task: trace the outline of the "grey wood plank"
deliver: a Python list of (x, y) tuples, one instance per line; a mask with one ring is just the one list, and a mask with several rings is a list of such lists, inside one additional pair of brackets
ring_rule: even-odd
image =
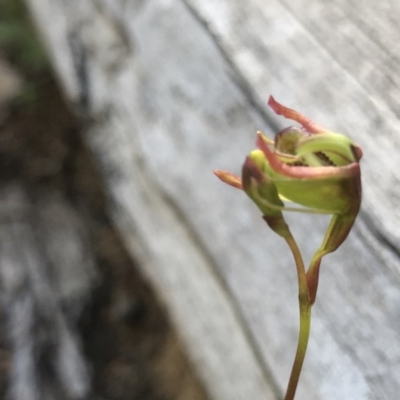
[[(344, 2), (286, 2), (253, 0), (248, 2), (190, 0), (120, 3), (93, 1), (64, 4), (46, 0), (30, 3), (53, 52), (55, 62), (72, 101), (88, 97), (90, 114), (97, 122), (88, 135), (108, 181), (116, 219), (130, 246), (139, 243), (143, 250), (142, 265), (166, 303), (213, 398), (219, 399), (272, 398), (284, 389), (292, 361), (297, 333), (295, 271), (284, 244), (265, 227), (255, 209), (243, 195), (221, 186), (209, 170), (223, 167), (237, 173), (247, 151), (251, 150), (255, 131), (262, 128), (272, 135), (277, 127), (289, 125), (266, 110), (265, 102), (271, 93), (284, 103), (302, 111), (325, 126), (348, 134), (364, 148), (363, 172), (364, 198), (362, 215), (347, 243), (324, 262), (310, 348), (297, 398), (302, 399), (394, 399), (400, 390), (399, 345), (399, 263), (397, 249), (399, 236), (398, 187), (397, 83), (396, 69), (387, 67), (392, 48), (385, 43), (394, 43), (400, 29), (393, 26), (370, 36), (375, 19), (381, 25), (387, 16), (387, 7), (378, 8), (372, 18), (370, 9), (362, 9), (358, 18)], [(289, 216), (307, 256), (320, 244), (326, 220), (305, 216)], [(89, 85), (78, 74), (85, 70)], [(68, 40), (74, 38), (74, 49)]]
[[(396, 17), (399, 8), (390, 1), (381, 2), (379, 8), (369, 7), (363, 2), (357, 7), (352, 3), (338, 1), (327, 4), (316, 1), (271, 2), (253, 1), (247, 4), (221, 1), (217, 19), (214, 14), (212, 2), (188, 0), (193, 10), (213, 34), (223, 51), (240, 72), (245, 84), (255, 101), (265, 108), (266, 99), (272, 93), (284, 103), (299, 105), (305, 113), (321, 123), (348, 134), (361, 144), (365, 153), (363, 162), (364, 178), (364, 208), (372, 219), (373, 224), (397, 249), (400, 237), (397, 220), (393, 216), (396, 211), (399, 193), (396, 189), (398, 178), (392, 171), (396, 170), (397, 160), (395, 149), (399, 146), (397, 133), (399, 102), (396, 66), (393, 50), (397, 47), (399, 33), (398, 29), (385, 27), (380, 37), (377, 28), (386, 24), (390, 10)], [(362, 29), (360, 21), (366, 25), (375, 27), (373, 31)], [(386, 160), (382, 166), (382, 154)], [(379, 147), (376, 141), (379, 134)], [(356, 12), (358, 16), (354, 22)]]
[[(108, 178), (116, 207), (115, 214), (122, 228), (128, 245), (131, 246), (136, 234), (141, 238), (140, 247), (144, 249), (142, 264), (145, 273), (150, 275), (180, 328), (180, 332), (190, 347), (192, 357), (196, 360), (203, 378), (208, 384), (208, 389), (215, 399), (255, 399), (274, 398), (274, 386), (265, 370), (260, 366), (253, 348), (230, 300), (212, 270), (206, 255), (198, 246), (167, 200), (157, 187), (152, 187), (148, 174), (141, 176), (142, 156), (140, 139), (135, 136), (137, 122), (131, 118), (137, 114), (139, 105), (132, 103), (134, 94), (146, 95), (145, 91), (138, 93), (137, 86), (149, 83), (142, 76), (146, 68), (129, 54), (120, 60), (117, 71), (110, 71), (109, 67), (115, 60), (109, 57), (108, 49), (118, 47), (119, 42), (115, 43), (116, 33), (108, 27), (109, 18), (97, 14), (99, 9), (89, 7), (89, 3), (78, 3), (66, 9), (64, 16), (70, 16), (69, 32), (80, 32), (84, 50), (91, 49), (88, 65), (95, 70), (90, 70), (90, 79), (94, 80), (91, 93), (92, 115), (99, 120), (89, 137)], [(136, 16), (139, 31), (143, 28), (142, 38), (149, 34), (147, 27), (160, 22), (160, 9), (157, 5)], [(184, 7), (170, 9), (170, 20), (174, 25), (177, 21), (188, 24)], [(214, 63), (220, 71), (223, 65), (216, 52), (216, 61), (207, 67), (209, 76), (213, 71)], [(204, 74), (203, 65), (199, 68), (192, 64), (194, 74)], [(208, 39), (200, 32), (200, 39), (205, 42), (206, 50), (210, 49)], [(56, 21), (54, 29), (67, 26), (67, 22)], [(60, 46), (58, 39), (61, 33), (50, 36)], [(193, 88), (197, 90), (202, 87), (197, 81)], [(176, 59), (170, 67), (172, 73), (175, 66)], [(219, 80), (214, 76), (215, 85), (220, 85)], [(53, 13), (39, 14), (46, 18)], [(122, 99), (120, 90), (128, 96)], [(129, 129), (125, 124), (125, 119), (129, 120)], [(103, 36), (99, 38), (97, 32), (103, 32)], [(75, 15), (76, 6), (81, 10)], [(97, 63), (99, 56), (104, 62)], [(50, 21), (40, 25), (44, 28)], [(197, 32), (192, 40), (199, 38)], [(134, 43), (138, 46), (138, 37)], [(116, 96), (108, 97), (113, 92)], [(222, 78), (229, 82), (221, 73)]]

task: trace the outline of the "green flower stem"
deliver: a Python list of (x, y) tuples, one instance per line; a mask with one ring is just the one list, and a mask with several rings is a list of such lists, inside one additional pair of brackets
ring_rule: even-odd
[[(300, 326), (298, 344), (296, 354), (284, 400), (293, 400), (295, 395), (305, 356), (309, 338), (311, 318), (311, 309), (313, 302), (311, 302), (308, 277), (305, 271), (304, 265), (301, 254), (296, 242), (290, 233), (284, 237), (292, 252), (295, 262), (298, 276), (299, 296)], [(316, 285), (318, 282), (317, 278)]]
[(290, 232), (291, 231), (287, 231), (284, 237), (291, 251), (294, 258), (297, 271), (299, 292), (299, 300), (303, 301), (308, 300), (309, 292), (308, 294), (308, 289), (307, 276), (305, 270), (304, 263), (300, 251), (296, 242)]
[(310, 331), (311, 315), (311, 304), (302, 304), (300, 300), (300, 327), (298, 343), (296, 354), (289, 381), (286, 394), (284, 400), (293, 400), (294, 398), (303, 363), (305, 356), (309, 338)]

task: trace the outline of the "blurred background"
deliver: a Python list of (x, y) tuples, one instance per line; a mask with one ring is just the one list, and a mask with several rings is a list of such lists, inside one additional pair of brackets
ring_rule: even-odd
[[(2, 223), (1, 234), (1, 310), (0, 397), (6, 399), (141, 399), (145, 400), (168, 399), (201, 399), (205, 398), (165, 312), (153, 291), (137, 271), (134, 258), (128, 254), (107, 212), (105, 186), (92, 155), (82, 139), (83, 121), (73, 114), (63, 95), (42, 42), (33, 24), (25, 3), (21, 0), (0, 0), (0, 166)], [(71, 277), (78, 269), (86, 269), (75, 279)], [(60, 356), (59, 349), (64, 346), (66, 354)], [(82, 288), (90, 293), (82, 299)], [(71, 272), (61, 271), (74, 265)], [(65, 279), (73, 280), (65, 288)], [(59, 357), (65, 358), (61, 366)]]
[[(274, 0), (266, 1), (199, 0), (0, 0), (0, 323), (0, 388), (2, 398), (13, 400), (59, 399), (220, 400), (282, 400), (297, 344), (298, 324), (297, 283), (292, 258), (283, 241), (267, 229), (256, 207), (242, 193), (220, 183), (211, 172), (223, 168), (239, 175), (245, 156), (254, 148), (255, 132), (262, 129), (270, 138), (293, 123), (274, 114), (266, 105), (269, 95), (334, 131), (343, 132), (362, 147), (363, 204), (350, 236), (337, 252), (324, 258), (309, 347), (297, 395), (297, 400), (395, 400), (400, 392), (400, 175), (399, 160), (400, 77), (398, 73), (400, 2), (385, 0), (372, 7), (370, 1)], [(286, 216), (307, 263), (322, 241), (330, 217), (293, 214)]]

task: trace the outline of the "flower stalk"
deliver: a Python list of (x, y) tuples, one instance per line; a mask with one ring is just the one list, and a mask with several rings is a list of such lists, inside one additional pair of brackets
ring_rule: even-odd
[(300, 302), (300, 325), (298, 343), (296, 354), (289, 381), (287, 389), (284, 400), (292, 400), (294, 399), (303, 364), (308, 344), (310, 334), (311, 316), (311, 305)]
[[(311, 318), (311, 310), (313, 303), (311, 296), (309, 280), (305, 271), (304, 265), (300, 251), (296, 242), (292, 236), (285, 238), (294, 258), (298, 277), (299, 298), (299, 304), (300, 324), (297, 349), (288, 384), (286, 394), (284, 400), (293, 400), (295, 396), (296, 391), (306, 353), (310, 334)], [(315, 294), (318, 283), (317, 279), (315, 289)]]
[(310, 335), (311, 317), (311, 311), (312, 305), (310, 293), (310, 288), (302, 257), (297, 244), (290, 232), (285, 238), (286, 241), (292, 253), (295, 263), (297, 272), (299, 293), (299, 304), (300, 324), (297, 349), (284, 400), (293, 400), (295, 395), (302, 368), (304, 361)]

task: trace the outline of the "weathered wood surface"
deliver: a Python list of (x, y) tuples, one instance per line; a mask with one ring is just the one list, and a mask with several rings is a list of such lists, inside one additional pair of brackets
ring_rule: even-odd
[[(262, 129), (271, 135), (288, 123), (277, 118), (266, 108), (265, 101), (271, 93), (280, 101), (305, 113), (323, 125), (350, 135), (363, 149), (363, 208), (351, 236), (338, 252), (324, 259), (318, 301), (315, 309), (311, 341), (298, 394), (298, 400), (377, 399), (396, 399), (400, 390), (400, 354), (399, 167), (399, 149), (400, 79), (397, 70), (398, 60), (400, 3), (387, 0), (375, 7), (368, 2), (286, 0), (282, 1), (180, 0), (125, 1), (107, 0), (29, 0), (32, 11), (47, 43), (66, 93), (79, 112), (93, 120), (86, 134), (108, 182), (114, 220), (167, 307), (213, 400), (281, 399), (294, 354), (297, 331), (296, 279), (292, 260), (281, 240), (266, 229), (255, 207), (243, 195), (221, 185), (211, 174), (213, 167), (238, 171), (246, 153), (253, 148), (255, 130)], [(321, 240), (326, 222), (319, 217), (289, 216), (306, 255), (310, 256)]]
[(48, 193), (34, 193), (20, 184), (11, 184), (1, 187), (0, 271), (2, 318), (7, 321), (3, 334), (10, 343), (10, 348), (13, 354), (9, 380), (8, 398), (29, 400), (40, 399), (83, 399), (90, 391), (90, 370), (83, 355), (81, 339), (77, 336), (76, 324), (99, 278), (84, 226), (70, 206), (59, 195)]

